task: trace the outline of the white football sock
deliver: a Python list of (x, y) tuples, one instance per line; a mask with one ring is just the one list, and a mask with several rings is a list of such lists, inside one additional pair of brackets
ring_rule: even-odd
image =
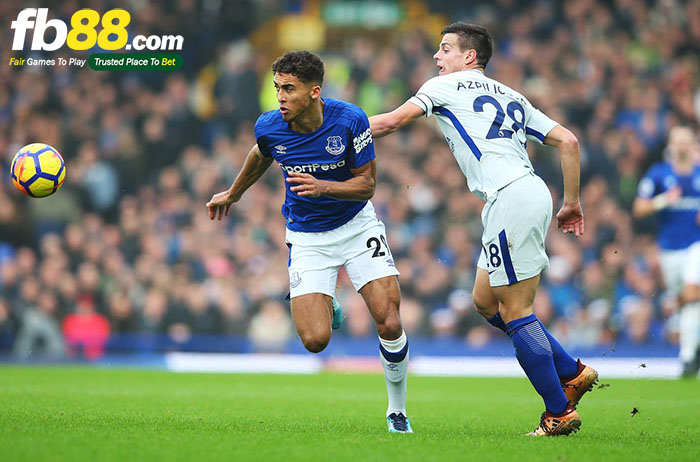
[(690, 303), (682, 306), (680, 310), (679, 324), (680, 344), (680, 358), (683, 363), (692, 361), (700, 344), (699, 334), (700, 332), (700, 303)]
[[(407, 350), (404, 358), (396, 363), (386, 359), (384, 353), (380, 351), (380, 357), (384, 371), (388, 395), (388, 407), (386, 417), (393, 413), (402, 413), (406, 415), (407, 372), (409, 355)], [(380, 344), (389, 354), (401, 352), (407, 345), (407, 339), (404, 331), (397, 340), (386, 340), (379, 337)]]

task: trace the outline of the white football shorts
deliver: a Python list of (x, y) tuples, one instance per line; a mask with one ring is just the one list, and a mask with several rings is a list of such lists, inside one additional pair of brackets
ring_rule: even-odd
[(686, 262), (687, 269), (684, 273), (683, 278), (683, 282), (686, 284), (700, 285), (700, 240), (691, 245), (688, 249), (688, 256)]
[(689, 269), (688, 260), (691, 247), (677, 250), (661, 250), (659, 260), (666, 289), (668, 293), (674, 296), (679, 296), (682, 291), (685, 277), (684, 272)]
[(545, 240), (552, 217), (553, 206), (550, 192), (542, 179), (532, 173), (519, 178), (489, 197), (482, 211), (482, 221), (484, 229), (482, 237), (482, 250), (477, 266), (489, 272), (490, 285), (494, 287), (508, 285), (533, 277), (549, 267), (549, 262), (545, 249)]
[(685, 284), (689, 284), (700, 285), (700, 240), (684, 249), (674, 250), (661, 250), (660, 255), (660, 263), (666, 288), (669, 293), (676, 296), (680, 295)]
[(297, 232), (286, 229), (286, 241), (290, 249), (288, 266), (290, 285), (290, 298), (311, 293), (322, 293), (334, 297), (339, 267), (344, 266), (354, 287), (358, 291), (369, 282), (383, 277), (399, 275), (387, 243), (385, 226), (376, 216), (373, 204), (369, 200), (366, 206), (347, 223), (335, 229), (323, 232)]

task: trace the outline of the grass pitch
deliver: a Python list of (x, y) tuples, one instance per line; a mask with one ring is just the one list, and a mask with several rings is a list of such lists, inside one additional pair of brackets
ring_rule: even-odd
[(437, 461), (460, 460), (698, 460), (700, 452), (700, 382), (601, 380), (606, 386), (586, 395), (578, 408), (584, 422), (578, 435), (555, 438), (528, 438), (523, 435), (536, 426), (543, 405), (526, 379), (442, 378), (409, 377), (409, 413), (415, 433), (411, 435), (388, 434), (384, 418), (386, 403), (384, 378), (379, 375), (237, 375), (181, 374), (158, 371), (49, 367), (0, 367), (0, 461), (23, 460), (230, 460)]

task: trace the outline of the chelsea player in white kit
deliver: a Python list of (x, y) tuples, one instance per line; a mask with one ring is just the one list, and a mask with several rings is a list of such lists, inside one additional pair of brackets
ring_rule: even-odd
[(406, 412), (406, 379), (408, 364), (408, 344), (399, 315), (400, 292), (395, 265), (387, 242), (384, 224), (377, 218), (370, 199), (374, 194), (376, 179), (375, 153), (368, 118), (361, 109), (349, 103), (320, 97), (325, 68), (319, 57), (307, 51), (292, 51), (283, 55), (271, 65), (280, 109), (260, 115), (255, 127), (256, 144), (248, 154), (241, 171), (229, 189), (214, 195), (207, 205), (211, 219), (228, 215), (232, 204), (238, 201), (246, 190), (260, 178), (273, 161), (277, 161), (285, 179), (286, 194), (282, 212), (287, 221), (286, 241), (289, 248), (289, 268), (291, 311), (296, 329), (306, 349), (315, 353), (322, 351), (330, 341), (331, 329), (340, 327), (342, 312), (333, 297), (339, 268), (344, 266), (355, 288), (363, 297), (376, 323), (379, 340), (380, 357), (384, 370), (388, 395), (386, 418), (389, 431), (395, 433), (413, 433)]
[(666, 288), (669, 294), (679, 298), (681, 306), (679, 316), (680, 350), (679, 354), (682, 365), (681, 377), (697, 377), (700, 366), (700, 178), (700, 161), (698, 157), (698, 144), (692, 129), (688, 127), (678, 126), (670, 130), (666, 154), (667, 160), (652, 165), (638, 184), (638, 195), (633, 206), (634, 217), (642, 218), (655, 213), (659, 215), (657, 242), (660, 252), (660, 262)]
[(581, 421), (575, 407), (585, 392), (591, 389), (598, 376), (596, 371), (571, 357), (533, 314), (533, 303), (541, 272), (549, 266), (545, 248), (545, 237), (552, 218), (552, 201), (548, 188), (534, 172), (526, 150), (527, 138), (560, 148), (564, 178), (564, 204), (557, 216), (558, 226), (565, 232), (580, 236), (584, 231), (584, 221), (579, 199), (579, 151), (577, 139), (571, 132), (536, 109), (523, 96), (499, 82), (485, 76), (483, 72), (493, 52), (493, 42), (486, 29), (480, 26), (458, 22), (444, 28), (442, 41), (434, 56), (440, 74), (426, 82), (413, 97), (392, 112), (370, 117), (373, 137), (384, 136), (422, 116), (435, 115), (447, 142), (468, 182), (470, 190), (484, 200), (482, 250), (477, 266), (473, 297), (477, 310), (492, 324), (508, 334), (514, 345), (517, 359), (536, 390), (542, 397), (546, 408), (536, 429), (528, 435), (541, 436), (567, 435), (579, 429)]

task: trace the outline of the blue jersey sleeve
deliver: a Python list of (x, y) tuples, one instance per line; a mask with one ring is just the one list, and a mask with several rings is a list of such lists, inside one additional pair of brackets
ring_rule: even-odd
[(254, 132), (257, 144), (260, 151), (263, 155), (267, 157), (271, 157), (270, 147), (269, 146), (265, 136), (266, 118), (267, 120), (266, 114), (262, 114), (257, 120), (254, 128)]
[(649, 199), (666, 191), (663, 184), (663, 175), (658, 165), (654, 165), (649, 169), (645, 175), (640, 181), (638, 185), (637, 192), (638, 197)]
[(368, 118), (364, 112), (358, 108), (355, 119), (350, 127), (353, 146), (351, 153), (352, 155), (348, 156), (348, 164), (350, 168), (358, 168), (375, 159), (375, 153), (371, 130)]
[(653, 178), (647, 173), (640, 181), (638, 185), (637, 192), (637, 196), (642, 198), (647, 199), (651, 198), (656, 195), (655, 192), (657, 188)]

